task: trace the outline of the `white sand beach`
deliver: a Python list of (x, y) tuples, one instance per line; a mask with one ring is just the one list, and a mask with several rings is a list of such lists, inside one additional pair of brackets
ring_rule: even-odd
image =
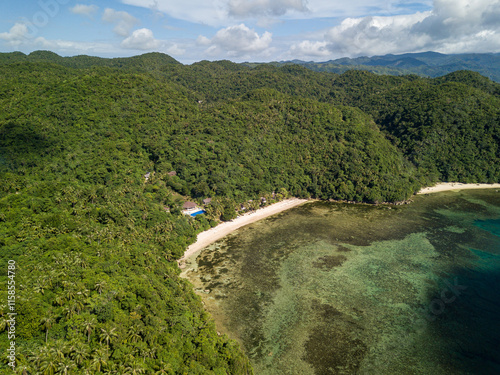
[(500, 188), (500, 184), (496, 183), (497, 184), (471, 184), (452, 182), (447, 183), (439, 183), (436, 185), (431, 187), (427, 187), (420, 190), (417, 194), (425, 194), (441, 192), (446, 191), (460, 190), (471, 189), (481, 189), (496, 188)]
[(198, 234), (197, 241), (189, 246), (182, 257), (178, 261), (181, 268), (184, 266), (185, 260), (198, 251), (224, 237), (239, 228), (294, 207), (295, 207), (309, 201), (306, 199), (291, 198), (245, 214), (231, 221), (222, 223), (213, 228)]
[[(182, 257), (177, 261), (182, 269), (187, 259), (202, 249), (222, 238), (226, 236), (237, 229), (265, 218), (302, 204), (309, 200), (306, 199), (291, 198), (245, 214), (231, 221), (222, 223), (213, 228), (198, 234), (197, 241), (189, 246)], [(479, 189), (496, 188), (500, 189), (500, 184), (471, 184), (452, 182), (450, 183), (439, 183), (434, 186), (421, 189), (417, 194), (427, 194), (448, 191), (468, 189)]]

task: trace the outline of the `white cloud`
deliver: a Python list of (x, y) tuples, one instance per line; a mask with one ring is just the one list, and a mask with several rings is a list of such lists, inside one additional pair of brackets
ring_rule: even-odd
[(165, 48), (164, 50), (168, 55), (179, 56), (184, 55), (186, 51), (185, 49), (181, 48), (176, 44), (175, 43)]
[(196, 42), (198, 45), (203, 46), (209, 46), (211, 43), (210, 39), (204, 36), (200, 35), (197, 39)]
[[(294, 58), (322, 56), (336, 58), (345, 56), (376, 55), (391, 53), (419, 52), (430, 50), (446, 53), (489, 52), (500, 50), (500, 0), (435, 0), (433, 10), (404, 15), (351, 18), (344, 19), (341, 24), (326, 31), (322, 40), (307, 40), (291, 45), (289, 55)], [(497, 22), (493, 22), (491, 18), (496, 18)]]
[(78, 4), (73, 7), (69, 9), (72, 13), (85, 16), (90, 17), (94, 14), (95, 14), (98, 9), (98, 6), (94, 5), (90, 5)]
[(406, 15), (390, 17), (382, 17), (348, 18), (343, 21), (340, 25), (329, 30), (324, 37), (327, 44), (326, 48), (340, 56), (354, 56), (363, 54), (368, 55), (383, 54), (403, 51), (407, 53), (406, 48), (417, 49), (423, 48), (428, 43), (429, 39), (426, 35), (414, 34), (410, 32), (411, 26), (428, 18), (430, 13), (418, 13), (411, 15)]
[(21, 44), (27, 40), (29, 33), (28, 29), (26, 25), (21, 23), (16, 23), (8, 32), (0, 33), (0, 39), (6, 40), (9, 45), (14, 46)]
[(230, 16), (240, 17), (247, 18), (245, 17), (264, 16), (281, 16), (290, 11), (304, 12), (308, 11), (305, 0), (228, 0), (228, 11)]
[(316, 41), (314, 42), (307, 40), (297, 43), (293, 44), (290, 50), (291, 56), (299, 56), (302, 58), (306, 58), (325, 57), (331, 54), (327, 47), (328, 43), (324, 41)]
[(268, 32), (264, 32), (261, 37), (255, 30), (249, 28), (243, 24), (232, 26), (219, 30), (211, 40), (203, 36), (198, 37), (197, 44), (206, 45), (211, 44), (207, 51), (213, 55), (221, 53), (226, 53), (231, 56), (239, 56), (250, 53), (259, 53), (269, 48), (272, 41), (272, 34)]
[[(357, 0), (353, 1), (329, 0), (214, 0), (210, 1), (204, 0), (185, 0), (181, 1), (163, 0), (120, 0), (124, 4), (153, 9), (164, 13), (171, 17), (191, 22), (209, 25), (216, 27), (226, 26), (236, 20), (242, 20), (259, 18), (280, 18), (311, 19), (331, 17), (335, 18), (342, 17), (357, 17), (369, 14), (406, 14), (416, 6), (429, 9), (433, 0), (421, 0), (417, 2), (413, 0)], [(269, 25), (271, 20), (266, 20)]]
[(154, 38), (153, 32), (149, 29), (143, 28), (134, 31), (131, 36), (128, 37), (122, 41), (121, 45), (123, 48), (141, 50), (151, 50), (159, 47), (160, 42)]
[(132, 29), (135, 25), (139, 23), (137, 19), (128, 13), (124, 11), (117, 11), (110, 8), (106, 8), (103, 14), (102, 20), (106, 22), (115, 24), (113, 31), (118, 35), (124, 37), (129, 36)]

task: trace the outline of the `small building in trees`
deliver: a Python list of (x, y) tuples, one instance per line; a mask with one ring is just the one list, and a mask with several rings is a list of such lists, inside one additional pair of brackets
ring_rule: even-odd
[(183, 205), (183, 209), (186, 210), (188, 210), (193, 209), (197, 207), (196, 203), (190, 201), (186, 201)]
[(183, 213), (192, 217), (194, 217), (198, 215), (204, 214), (205, 212), (204, 210), (199, 208), (196, 203), (188, 201), (186, 201), (183, 205)]

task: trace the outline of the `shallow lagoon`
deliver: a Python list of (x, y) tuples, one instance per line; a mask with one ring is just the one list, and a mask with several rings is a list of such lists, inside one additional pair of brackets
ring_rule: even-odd
[(268, 374), (500, 374), (500, 192), (493, 190), (477, 190), (434, 194), (414, 197), (415, 203), (403, 206), (378, 206), (315, 202), (309, 203), (243, 228), (203, 250), (196, 260), (191, 259), (187, 275), (216, 321), (218, 329), (241, 343), (251, 360), (257, 375)]

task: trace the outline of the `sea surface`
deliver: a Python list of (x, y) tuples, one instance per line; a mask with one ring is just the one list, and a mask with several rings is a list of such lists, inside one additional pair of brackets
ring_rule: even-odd
[(188, 277), (216, 322), (219, 332), (239, 341), (249, 357), (257, 375), (276, 374), (432, 374), (500, 374), (500, 191), (490, 189), (452, 192), (416, 196), (413, 203), (404, 206), (370, 205), (312, 202), (240, 229), (222, 240), (204, 249), (196, 259), (191, 259)]

